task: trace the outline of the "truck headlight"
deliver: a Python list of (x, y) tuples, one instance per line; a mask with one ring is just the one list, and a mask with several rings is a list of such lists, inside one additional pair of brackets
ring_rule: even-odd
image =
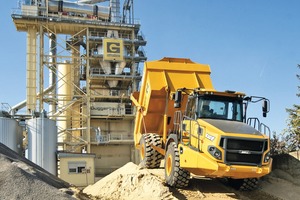
[(269, 161), (271, 157), (271, 156), (270, 152), (269, 152), (265, 154), (264, 161), (265, 163), (269, 162)]
[(214, 146), (208, 146), (208, 152), (215, 158), (219, 160), (223, 159), (222, 158), (222, 153), (219, 149)]

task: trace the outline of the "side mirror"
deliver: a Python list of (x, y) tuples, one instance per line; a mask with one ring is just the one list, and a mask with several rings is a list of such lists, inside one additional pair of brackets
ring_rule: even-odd
[(269, 100), (265, 99), (263, 102), (262, 109), (263, 113), (263, 117), (266, 117), (268, 112), (269, 112)]
[(182, 95), (182, 91), (176, 91), (174, 101), (174, 108), (180, 108), (181, 107)]

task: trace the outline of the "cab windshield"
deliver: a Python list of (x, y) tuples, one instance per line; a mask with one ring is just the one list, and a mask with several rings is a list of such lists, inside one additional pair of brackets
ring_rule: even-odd
[(198, 98), (197, 114), (197, 118), (203, 118), (220, 119), (238, 121), (242, 121), (243, 119), (243, 114), (242, 112), (243, 104), (242, 100), (235, 98), (226, 97), (214, 96), (202, 96)]

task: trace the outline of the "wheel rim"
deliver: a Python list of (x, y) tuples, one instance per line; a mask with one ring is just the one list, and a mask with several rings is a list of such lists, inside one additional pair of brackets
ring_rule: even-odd
[(166, 161), (166, 172), (167, 176), (170, 176), (172, 169), (172, 163), (173, 165), (172, 160), (172, 156), (173, 155), (169, 154)]

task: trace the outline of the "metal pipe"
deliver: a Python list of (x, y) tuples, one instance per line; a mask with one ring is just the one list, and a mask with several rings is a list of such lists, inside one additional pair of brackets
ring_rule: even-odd
[[(10, 114), (13, 115), (18, 112), (18, 110), (22, 109), (22, 108), (26, 107), (27, 103), (27, 100), (24, 100), (22, 101), (11, 108)], [(53, 90), (54, 86), (54, 85), (47, 88), (43, 91), (44, 94), (48, 94), (49, 92)], [(41, 93), (37, 93), (36, 96), (38, 97), (40, 94)]]
[[(54, 90), (51, 91), (50, 98), (55, 96), (54, 95), (56, 94), (56, 88), (52, 86), (54, 86), (56, 83), (57, 75), (56, 77), (57, 72), (56, 65), (56, 55), (57, 51), (56, 42), (56, 35), (52, 33), (50, 33), (49, 36), (49, 46), (50, 50), (49, 57), (49, 63), (54, 63), (50, 66), (49, 75), (49, 87), (53, 87), (53, 89)], [(56, 102), (52, 102), (49, 106), (49, 113), (55, 113), (56, 111)]]
[(111, 16), (111, 22), (120, 22), (121, 17), (120, 16), (120, 0), (110, 0)]

